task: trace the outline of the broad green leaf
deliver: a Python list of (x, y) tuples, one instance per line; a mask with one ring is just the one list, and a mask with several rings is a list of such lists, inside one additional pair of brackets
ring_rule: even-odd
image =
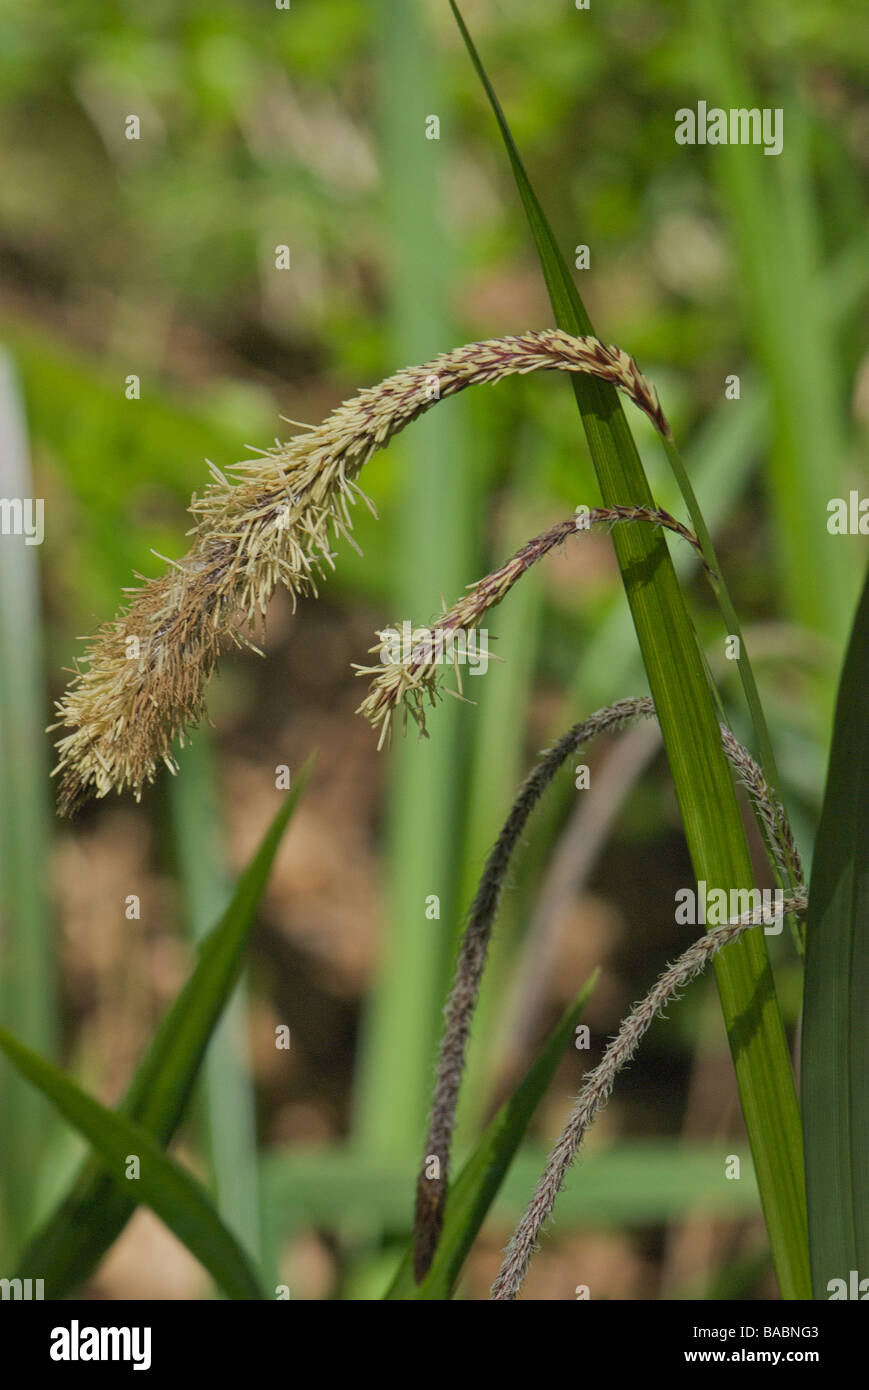
[[(229, 1296), (236, 1299), (259, 1299), (264, 1296), (249, 1261), (235, 1237), (224, 1226), (201, 1185), (167, 1156), (142, 1127), (97, 1103), (68, 1077), (18, 1041), (12, 1034), (0, 1027), (0, 1048), (19, 1072), (49, 1099), (62, 1116), (96, 1149), (119, 1187), (134, 1183), (138, 1203), (148, 1204), (209, 1272)], [(138, 1176), (128, 1178), (125, 1172), (132, 1158), (138, 1159)], [(44, 1277), (41, 1270), (29, 1277)]]
[(597, 971), (586, 984), (553, 1031), (534, 1065), (489, 1125), (461, 1173), (448, 1190), (442, 1234), (429, 1272), (419, 1286), (414, 1284), (411, 1249), (407, 1254), (387, 1295), (388, 1299), (448, 1300), (463, 1264), (521, 1143), (528, 1125), (562, 1060), (584, 1008), (597, 980)]
[[(661, 728), (696, 878), (723, 889), (752, 887), (753, 874), (733, 785), (721, 748), (716, 710), (699, 649), (664, 537), (650, 528), (634, 527), (614, 531), (613, 540)], [(763, 934), (746, 932), (716, 964), (716, 975), (776, 1269), (783, 1298), (808, 1297), (810, 1291), (800, 1119), (786, 1038)], [(608, 505), (653, 505), (649, 486), (614, 387), (577, 374), (572, 381), (604, 502)], [(505, 118), (454, 0), (449, 2), (498, 122), (535, 242), (558, 326), (574, 335), (595, 333), (522, 163)]]
[[(309, 759), (270, 826), (256, 854), (240, 880), (225, 915), (201, 945), (197, 963), (189, 980), (162, 1022), (118, 1112), (139, 1124), (161, 1144), (168, 1144), (185, 1111), (210, 1038), (240, 973), (247, 942), (274, 857), (311, 772)], [(62, 1297), (86, 1278), (126, 1224), (136, 1204), (125, 1192), (119, 1192), (99, 1160), (87, 1160), (70, 1190), (46, 1224), (31, 1240), (18, 1263), (21, 1269), (39, 1269), (48, 1299)]]
[(815, 1298), (829, 1298), (828, 1281), (848, 1278), (853, 1269), (863, 1278), (869, 1277), (869, 913), (869, 579), (868, 575), (854, 623), (840, 683), (825, 795), (814, 854), (809, 897), (802, 1047), (802, 1095), (810, 1251)]

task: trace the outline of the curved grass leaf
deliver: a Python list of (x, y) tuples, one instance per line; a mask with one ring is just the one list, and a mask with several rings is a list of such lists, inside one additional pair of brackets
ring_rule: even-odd
[[(700, 651), (663, 535), (640, 527), (614, 532), (613, 540), (662, 733), (696, 877), (722, 889), (753, 887), (753, 874), (734, 789), (721, 748), (716, 710)], [(810, 1297), (810, 1288), (800, 1119), (788, 1048), (763, 934), (751, 931), (714, 965), (780, 1289), (784, 1298)], [(612, 385), (577, 375), (572, 381), (604, 502), (608, 505), (653, 505), (650, 489), (620, 403)], [(558, 326), (573, 334), (594, 334), (594, 330), (523, 165), (505, 117), (454, 0), (448, 0), (497, 120), (532, 232)]]
[[(247, 981), (240, 978), (216, 1027), (205, 1060), (200, 1084), (204, 1110), (197, 1128), (208, 1163), (209, 1183), (220, 1215), (261, 1268), (261, 1232), (255, 1102), (248, 1033), (249, 1014)], [(169, 825), (187, 929), (198, 945), (223, 915), (231, 896), (232, 882), (227, 869), (220, 813), (213, 739), (210, 730), (201, 728), (185, 751), (184, 776), (173, 777), (169, 784)]]
[(535, 1063), (509, 1099), (496, 1114), (458, 1177), (448, 1190), (442, 1234), (428, 1274), (419, 1286), (414, 1283), (412, 1246), (408, 1251), (386, 1296), (390, 1300), (449, 1300), (466, 1257), (501, 1186), (531, 1119), (564, 1055), (579, 1019), (598, 978), (596, 971), (556, 1026)]
[[(225, 1292), (234, 1299), (260, 1299), (264, 1296), (244, 1250), (222, 1222), (201, 1185), (167, 1156), (142, 1127), (97, 1103), (67, 1076), (19, 1042), (8, 1030), (0, 1028), (0, 1047), (21, 1075), (33, 1084), (98, 1152), (116, 1184), (126, 1186), (134, 1181), (138, 1202), (148, 1204), (210, 1273)], [(138, 1177), (126, 1178), (125, 1171), (132, 1157), (139, 1159)], [(43, 1278), (41, 1270), (30, 1277)]]
[(839, 689), (826, 789), (814, 854), (808, 911), (802, 1054), (802, 1095), (810, 1251), (815, 1298), (828, 1298), (830, 1279), (869, 1278), (869, 955), (869, 704), (869, 579), (868, 575), (852, 631)]
[[(239, 976), (250, 931), (277, 850), (310, 775), (313, 759), (309, 759), (271, 824), (257, 852), (243, 874), (223, 918), (202, 943), (192, 975), (160, 1025), (118, 1112), (140, 1125), (161, 1144), (168, 1144), (184, 1113), (211, 1036)], [(18, 1263), (21, 1269), (40, 1269), (47, 1298), (59, 1298), (81, 1283), (91, 1272), (123, 1228), (135, 1208), (135, 1202), (113, 1182), (102, 1163), (93, 1158), (86, 1162), (66, 1197), (28, 1245)]]

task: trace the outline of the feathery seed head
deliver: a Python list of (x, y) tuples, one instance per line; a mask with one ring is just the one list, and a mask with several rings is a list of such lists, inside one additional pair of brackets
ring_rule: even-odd
[(293, 597), (316, 593), (317, 578), (333, 564), (332, 541), (352, 530), (351, 507), (362, 494), (356, 480), (366, 462), (398, 432), (438, 401), (469, 386), (542, 369), (590, 373), (627, 393), (665, 435), (670, 432), (654, 391), (628, 355), (593, 338), (575, 338), (557, 329), (462, 346), (421, 366), (406, 368), (341, 405), (321, 424), (234, 467), (229, 480), (212, 467), (212, 481), (192, 504), (191, 550), (161, 578), (145, 581), (122, 611), (98, 632), (58, 707), (59, 809), (67, 814), (89, 796), (130, 789), (138, 797), (163, 762), (174, 771), (173, 743), (204, 714), (203, 689), (225, 647), (251, 644), (244, 628), (263, 616), (274, 589), (281, 583)]

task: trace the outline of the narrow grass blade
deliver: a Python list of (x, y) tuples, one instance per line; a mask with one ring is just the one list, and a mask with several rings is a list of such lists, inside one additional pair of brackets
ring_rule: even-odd
[(565, 1054), (579, 1019), (597, 980), (596, 972), (560, 1020), (533, 1066), (487, 1128), (481, 1140), (448, 1192), (442, 1234), (429, 1272), (419, 1286), (415, 1285), (412, 1265), (413, 1253), (409, 1250), (387, 1295), (388, 1299), (448, 1300), (464, 1262), (521, 1143), (529, 1123)]
[[(212, 1034), (238, 979), (248, 939), (273, 860), (310, 774), (310, 759), (270, 826), (257, 853), (243, 875), (223, 919), (201, 945), (197, 964), (188, 982), (162, 1022), (119, 1110), (140, 1125), (160, 1143), (167, 1145), (182, 1118)], [(117, 1190), (100, 1162), (93, 1160), (86, 1162), (73, 1187), (21, 1257), (18, 1267), (41, 1270), (47, 1298), (60, 1298), (86, 1278), (126, 1224), (136, 1203)]]
[[(359, 1055), (354, 1129), (360, 1143), (372, 1153), (415, 1152), (423, 1127), (440, 1020), (439, 1011), (450, 963), (451, 923), (455, 918), (456, 850), (459, 843), (466, 761), (460, 706), (450, 699), (437, 713), (437, 731), (431, 740), (402, 739), (393, 749), (387, 811), (387, 929), (377, 982), (366, 1012)], [(395, 361), (416, 361), (441, 349), (455, 337), (449, 324), (450, 238), (440, 223), (439, 181), (443, 176), (448, 127), (444, 95), (438, 90), (424, 8), (397, 0), (380, 0), (376, 9), (381, 27), (385, 215), (390, 234), (389, 343)], [(473, 558), (478, 527), (473, 503), (474, 471), (465, 443), (468, 404), (459, 400), (421, 420), (390, 451), (398, 461), (398, 514), (391, 568), (390, 620), (426, 621), (440, 606), (441, 596), (461, 592), (474, 572)], [(420, 141), (428, 112), (440, 112), (444, 141)], [(426, 915), (427, 898), (438, 898), (439, 916)]]
[(868, 576), (854, 624), (840, 683), (825, 796), (814, 853), (808, 913), (802, 1052), (802, 1095), (810, 1251), (815, 1298), (829, 1298), (831, 1280), (869, 1277), (869, 956), (869, 707), (865, 701), (869, 680), (869, 580)]
[[(119, 1187), (134, 1182), (137, 1202), (147, 1204), (212, 1275), (229, 1296), (236, 1299), (259, 1299), (263, 1296), (256, 1276), (236, 1238), (224, 1227), (202, 1186), (167, 1156), (144, 1129), (94, 1101), (68, 1077), (15, 1039), (6, 1029), (0, 1028), (0, 1048), (20, 1074), (42, 1093), (99, 1154)], [(138, 1173), (134, 1178), (126, 1175), (133, 1159), (138, 1159)], [(43, 1278), (41, 1271), (29, 1277)]]
[[(752, 887), (753, 875), (733, 785), (720, 746), (716, 710), (699, 649), (663, 536), (639, 527), (612, 535), (667, 753), (696, 878), (725, 889)], [(784, 1297), (806, 1297), (810, 1290), (800, 1120), (788, 1048), (763, 935), (747, 932), (725, 959), (716, 961), (716, 974), (779, 1283)], [(572, 381), (605, 504), (652, 505), (652, 496), (615, 389), (588, 377)], [(576, 335), (595, 332), (528, 178), (505, 118), (456, 4), (449, 2), (495, 113), (532, 231), (558, 326)]]
[[(45, 728), (48, 712), (43, 672), (38, 565), (41, 546), (27, 544), (24, 534), (0, 536), (0, 783), (4, 792), (0, 801), (0, 1016), (15, 1033), (49, 1056), (54, 1046), (56, 1008), (49, 907), (51, 819)], [(3, 1238), (13, 1246), (25, 1238), (37, 1198), (37, 1177), (46, 1148), (46, 1121), (54, 1122), (42, 1099), (12, 1074), (5, 1075), (0, 1091), (0, 1202)], [(27, 447), (27, 429), (17, 377), (10, 358), (0, 352), (0, 497), (24, 505), (34, 492)]]
[[(259, 1264), (260, 1236), (255, 1104), (248, 1051), (248, 1015), (246, 981), (240, 979), (216, 1027), (204, 1066), (203, 1085), (205, 1104), (204, 1136), (209, 1158), (216, 1205), (221, 1217)], [(184, 775), (169, 780), (169, 809), (178, 873), (183, 892), (185, 918), (194, 938), (198, 943), (225, 911), (231, 890), (225, 867), (214, 762), (213, 741), (208, 729), (200, 729), (185, 752)]]
[[(789, 74), (784, 49), (775, 69), (782, 88), (768, 104), (785, 109), (783, 146), (778, 158), (757, 160), (753, 151), (734, 143), (717, 148), (711, 166), (719, 181), (726, 214), (732, 225), (745, 309), (753, 344), (769, 385), (774, 428), (767, 472), (781, 581), (790, 613), (798, 621), (844, 642), (847, 616), (856, 587), (849, 549), (814, 519), (825, 518), (828, 499), (846, 495), (842, 461), (847, 457), (841, 407), (840, 357), (824, 293), (819, 209), (812, 196), (812, 138), (803, 99)], [(747, 27), (719, 7), (695, 0), (691, 8), (696, 38), (690, 74), (704, 97), (714, 92), (717, 106), (736, 109), (753, 107), (754, 85), (738, 40)]]

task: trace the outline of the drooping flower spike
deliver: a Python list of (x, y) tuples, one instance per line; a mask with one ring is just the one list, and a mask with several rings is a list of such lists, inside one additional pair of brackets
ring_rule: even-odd
[(462, 346), (420, 366), (407, 368), (339, 406), (323, 423), (234, 467), (231, 480), (212, 467), (212, 482), (190, 508), (194, 521), (191, 549), (164, 574), (131, 591), (130, 604), (98, 632), (58, 707), (59, 799), (59, 811), (69, 814), (83, 799), (129, 788), (138, 797), (163, 762), (174, 772), (173, 743), (204, 714), (203, 690), (221, 651), (232, 645), (252, 645), (245, 629), (263, 615), (275, 587), (283, 584), (293, 596), (316, 592), (317, 577), (333, 563), (332, 540), (351, 531), (351, 506), (362, 494), (356, 481), (365, 463), (397, 433), (437, 402), (472, 385), (542, 370), (588, 373), (624, 391), (667, 438), (670, 431), (654, 390), (626, 353), (595, 340), (549, 330)]

